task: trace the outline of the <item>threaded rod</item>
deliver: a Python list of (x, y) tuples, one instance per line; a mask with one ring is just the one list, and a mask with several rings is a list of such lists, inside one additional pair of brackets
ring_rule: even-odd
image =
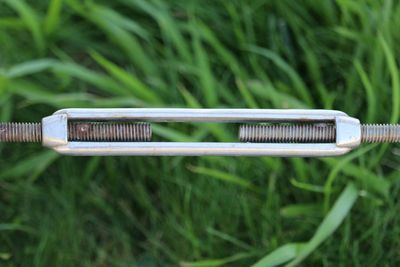
[[(112, 142), (149, 141), (151, 140), (152, 133), (150, 124), (146, 123), (119, 123), (97, 122), (70, 122), (68, 125), (68, 133), (69, 141), (84, 141), (105, 142), (109, 141)], [(42, 142), (42, 127), (41, 123), (0, 123), (0, 142)]]
[(42, 132), (41, 123), (0, 123), (0, 142), (41, 142), (42, 138)]
[[(256, 124), (252, 125), (240, 125), (239, 138), (241, 142), (288, 143), (334, 143), (336, 138), (336, 133), (335, 126), (332, 124), (319, 125), (291, 124), (278, 125), (280, 124)], [(400, 124), (361, 124), (361, 143), (382, 143), (389, 142), (393, 143), (400, 142)]]
[(299, 143), (318, 142), (323, 143), (334, 142), (336, 134), (334, 125), (325, 125), (321, 126), (313, 125), (292, 124), (278, 125), (259, 125), (241, 125), (239, 132), (240, 140), (243, 142), (262, 142), (285, 143)]
[(92, 122), (70, 122), (68, 126), (69, 140), (72, 141), (84, 141), (107, 142), (115, 142), (146, 141), (150, 141), (152, 136), (151, 126), (147, 123), (114, 123)]
[(363, 124), (361, 127), (361, 141), (364, 143), (382, 143), (386, 142), (393, 143), (400, 142), (400, 125), (398, 124)]

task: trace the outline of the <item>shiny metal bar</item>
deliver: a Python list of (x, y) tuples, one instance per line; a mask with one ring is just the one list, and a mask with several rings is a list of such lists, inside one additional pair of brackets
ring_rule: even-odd
[(199, 109), (177, 108), (133, 108), (111, 109), (79, 109), (73, 108), (60, 110), (53, 114), (66, 114), (69, 119), (92, 120), (90, 119), (103, 120), (132, 120), (154, 122), (245, 122), (288, 121), (332, 121), (338, 116), (348, 116), (341, 111), (331, 110), (325, 110), (285, 109)]
[(351, 148), (338, 147), (334, 144), (288, 144), (232, 143), (200, 142), (150, 142), (128, 143), (123, 142), (107, 143), (85, 142), (70, 142), (66, 145), (53, 148), (59, 153), (68, 155), (97, 156), (190, 156), (267, 156), (286, 157), (290, 156), (307, 157), (336, 156), (344, 154), (348, 152)]

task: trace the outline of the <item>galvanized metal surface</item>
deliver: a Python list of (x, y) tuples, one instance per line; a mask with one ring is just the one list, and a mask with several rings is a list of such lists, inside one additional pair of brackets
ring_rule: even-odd
[[(309, 157), (322, 156), (335, 156), (344, 154), (356, 147), (362, 142), (400, 142), (400, 125), (361, 125), (358, 119), (350, 117), (343, 112), (334, 110), (278, 109), (181, 109), (173, 108), (159, 109), (147, 109), (66, 109), (57, 111), (53, 115), (43, 118), (41, 123), (0, 123), (0, 142), (40, 142), (44, 145), (64, 154), (89, 156), (94, 155), (111, 156), (144, 155), (158, 156), (165, 155), (198, 156), (204, 155), (235, 156), (280, 156), (284, 157), (295, 156)], [(147, 122), (191, 122), (246, 123), (240, 127), (239, 138), (242, 142), (151, 142), (151, 125)]]
[[(294, 110), (260, 109), (167, 109), (68, 109), (57, 111), (53, 116), (65, 116), (69, 121), (80, 120), (130, 121), (161, 122), (228, 122), (232, 123), (261, 122), (304, 122), (315, 123), (323, 122), (336, 124), (336, 129), (343, 129), (335, 134), (341, 137), (340, 142), (349, 146), (339, 146), (335, 143), (328, 144), (311, 142), (306, 144), (283, 143), (279, 144), (263, 143), (256, 144), (252, 143), (186, 142), (111, 142), (104, 143), (100, 142), (78, 142), (74, 141), (63, 144), (60, 138), (60, 145), (51, 147), (60, 153), (72, 155), (108, 155), (112, 156), (127, 155), (179, 155), (183, 156), (192, 155), (249, 156), (334, 156), (346, 153), (353, 147), (359, 143), (361, 136), (355, 136), (352, 131), (349, 136), (347, 129), (349, 125), (340, 121), (337, 125), (338, 118), (348, 117), (344, 112), (330, 110), (308, 110), (300, 109)], [(358, 120), (354, 120), (355, 127), (360, 127)]]
[(344, 112), (333, 110), (303, 109), (202, 109), (180, 108), (131, 108), (111, 109), (107, 108), (91, 109), (85, 109), (72, 108), (70, 109), (63, 109), (54, 113), (54, 115), (61, 114), (66, 114), (69, 120), (104, 120), (111, 121), (122, 120), (154, 122), (227, 122), (238, 123), (242, 122), (291, 121), (332, 121), (338, 116), (347, 116)]
[(174, 156), (267, 156), (286, 157), (290, 156), (307, 157), (337, 156), (349, 152), (351, 148), (344, 148), (338, 147), (334, 144), (281, 144), (259, 143), (234, 143), (202, 142), (106, 142), (70, 142), (66, 145), (52, 148), (62, 154), (79, 156)]

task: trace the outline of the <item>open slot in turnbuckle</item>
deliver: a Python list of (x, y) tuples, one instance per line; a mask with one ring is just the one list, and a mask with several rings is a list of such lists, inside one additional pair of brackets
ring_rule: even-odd
[[(142, 155), (158, 156), (167, 155), (198, 156), (202, 155), (237, 156), (300, 156), (304, 157), (321, 156), (334, 156), (344, 154), (361, 143), (361, 126), (359, 120), (351, 117), (340, 111), (331, 110), (245, 109), (196, 109), (174, 108), (127, 108), (125, 109), (66, 109), (60, 110), (42, 120), (42, 140), (43, 144), (63, 154), (74, 155), (99, 155), (103, 156)], [(241, 123), (239, 134), (241, 142), (151, 142), (151, 122), (204, 122)], [(275, 123), (284, 123), (284, 125), (275, 125)]]

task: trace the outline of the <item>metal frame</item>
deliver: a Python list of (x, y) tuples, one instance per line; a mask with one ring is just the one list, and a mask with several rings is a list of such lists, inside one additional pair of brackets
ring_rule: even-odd
[[(42, 120), (43, 134), (43, 144), (63, 154), (70, 155), (82, 155), (89, 156), (93, 155), (110, 156), (140, 155), (159, 156), (163, 155), (174, 156), (196, 156), (207, 155), (230, 156), (278, 156), (282, 157), (293, 156), (307, 157), (322, 156), (335, 156), (344, 154), (360, 144), (361, 138), (361, 129), (359, 121), (340, 111), (331, 110), (281, 109), (197, 109), (175, 108), (128, 108), (126, 109), (66, 109), (60, 110)], [(68, 120), (95, 120), (118, 121), (122, 120), (156, 122), (228, 122), (232, 123), (259, 122), (331, 122), (336, 124), (336, 143), (309, 143), (305, 144), (287, 143), (282, 144), (272, 143), (238, 143), (216, 142), (69, 142), (67, 128)]]

